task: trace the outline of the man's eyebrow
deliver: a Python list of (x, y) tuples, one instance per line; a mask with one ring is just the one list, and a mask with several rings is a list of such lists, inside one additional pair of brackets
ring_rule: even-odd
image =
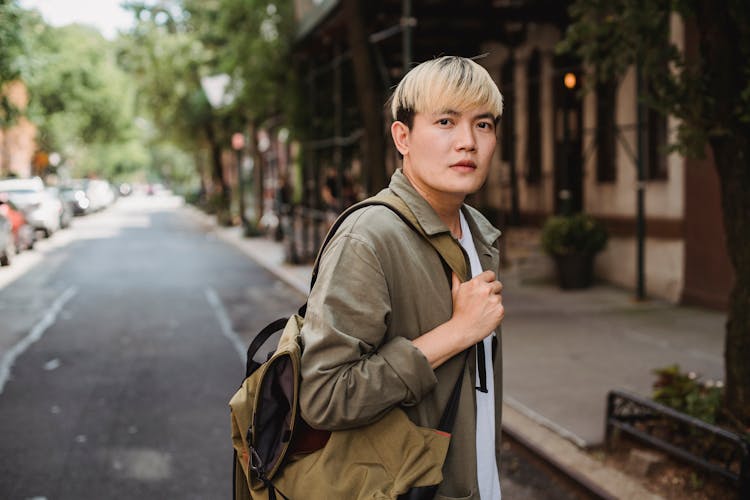
[(447, 108), (445, 109), (439, 110), (434, 114), (437, 115), (443, 115), (448, 114), (446, 115), (457, 116), (461, 114), (456, 110)]
[[(435, 115), (445, 115), (458, 116), (462, 114), (462, 113), (456, 110), (452, 109), (446, 108), (435, 113)], [(478, 114), (472, 117), (473, 120), (486, 119), (490, 119), (494, 120), (496, 117), (490, 112), (486, 112)]]
[(494, 120), (496, 117), (490, 112), (486, 112), (473, 116), (474, 120), (483, 119), (490, 119)]

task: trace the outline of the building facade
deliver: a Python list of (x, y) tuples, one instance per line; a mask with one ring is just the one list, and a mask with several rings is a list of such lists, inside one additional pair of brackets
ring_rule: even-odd
[[(488, 41), (482, 49), (491, 55), (482, 62), (497, 81), (508, 102), (501, 130), (496, 172), (481, 200), (508, 215), (504, 220), (516, 223), (539, 226), (547, 216), (568, 210), (588, 213), (605, 222), (611, 235), (607, 249), (596, 258), (596, 276), (628, 289), (637, 287), (637, 189), (643, 189), (645, 227), (644, 284), (647, 296), (724, 309), (733, 278), (725, 247), (718, 178), (710, 160), (693, 160), (668, 150), (679, 123), (646, 108), (638, 98), (637, 71), (632, 67), (621, 81), (599, 86), (583, 95), (579, 92), (586, 74), (576, 62), (560, 57), (554, 50), (562, 35), (557, 25), (528, 23), (523, 41), (513, 48)], [(683, 50), (688, 50), (693, 38), (677, 15), (671, 16), (670, 41)], [(642, 135), (643, 181), (638, 178), (638, 129)], [(639, 128), (638, 107), (642, 106)]]
[[(19, 177), (29, 177), (33, 174), (32, 167), (32, 161), (36, 148), (36, 128), (25, 116), (20, 116), (9, 128), (0, 128), (0, 178), (11, 175)], [(21, 110), (26, 108), (29, 98), (26, 86), (21, 81), (13, 81), (6, 84), (2, 91), (12, 105)]]
[[(637, 192), (642, 189), (645, 226), (643, 272), (646, 296), (719, 308), (725, 307), (733, 276), (725, 248), (717, 176), (710, 160), (689, 160), (667, 148), (679, 123), (646, 108), (639, 99), (636, 69), (631, 69), (620, 81), (597, 85), (591, 92), (581, 92), (587, 72), (574, 58), (555, 51), (568, 23), (566, 2), (524, 1), (474, 1), (458, 10), (449, 1), (384, 1), (366, 3), (361, 24), (367, 35), (381, 103), (411, 64), (445, 53), (475, 58), (496, 80), (506, 100), (493, 171), (484, 189), (472, 200), (497, 224), (512, 232), (515, 227), (540, 227), (548, 215), (584, 211), (603, 221), (611, 233), (608, 247), (596, 258), (596, 277), (628, 289), (637, 288)], [(362, 153), (361, 143), (372, 139), (362, 125), (362, 113), (379, 113), (385, 138), (389, 119), (380, 109), (367, 109), (358, 104), (352, 69), (347, 1), (297, 1), (305, 6), (299, 13), (298, 60), (308, 63), (308, 85), (316, 127), (306, 145), (303, 163), (310, 186), (327, 169), (334, 167), (343, 173), (356, 166), (355, 177), (368, 169), (368, 157)], [(694, 37), (675, 14), (669, 26), (671, 43), (690, 53)], [(389, 151), (383, 168), (390, 173), (399, 161), (387, 141), (380, 146)], [(642, 178), (638, 179), (638, 130), (641, 134)]]

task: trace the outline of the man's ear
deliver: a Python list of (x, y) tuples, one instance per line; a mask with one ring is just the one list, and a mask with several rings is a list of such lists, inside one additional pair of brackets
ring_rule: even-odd
[(402, 156), (408, 154), (409, 150), (410, 129), (402, 122), (398, 121), (394, 121), (391, 126), (391, 133), (394, 144), (397, 149)]

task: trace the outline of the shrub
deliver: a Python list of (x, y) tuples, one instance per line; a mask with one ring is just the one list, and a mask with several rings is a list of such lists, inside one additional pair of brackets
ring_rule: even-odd
[(653, 399), (657, 402), (709, 423), (715, 424), (720, 414), (721, 404), (723, 393), (723, 384), (719, 382), (715, 383), (711, 381), (702, 382), (699, 376), (694, 373), (684, 373), (680, 371), (680, 366), (676, 364), (652, 371), (658, 376), (653, 385)]
[(575, 253), (594, 255), (605, 247), (608, 237), (607, 231), (601, 223), (589, 215), (583, 214), (577, 214), (570, 216), (553, 216), (547, 219), (542, 229), (541, 241), (544, 251), (551, 255), (563, 255)]

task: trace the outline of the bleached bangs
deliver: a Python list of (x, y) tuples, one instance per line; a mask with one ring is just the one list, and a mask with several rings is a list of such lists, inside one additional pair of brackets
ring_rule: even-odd
[(503, 98), (497, 86), (485, 69), (471, 59), (453, 56), (443, 56), (420, 64), (408, 72), (398, 85), (391, 99), (390, 107), (393, 119), (401, 121), (405, 118), (407, 126), (411, 127), (414, 113), (434, 113), (450, 110), (460, 111), (474, 107), (486, 107), (496, 120), (501, 116), (503, 109)]

